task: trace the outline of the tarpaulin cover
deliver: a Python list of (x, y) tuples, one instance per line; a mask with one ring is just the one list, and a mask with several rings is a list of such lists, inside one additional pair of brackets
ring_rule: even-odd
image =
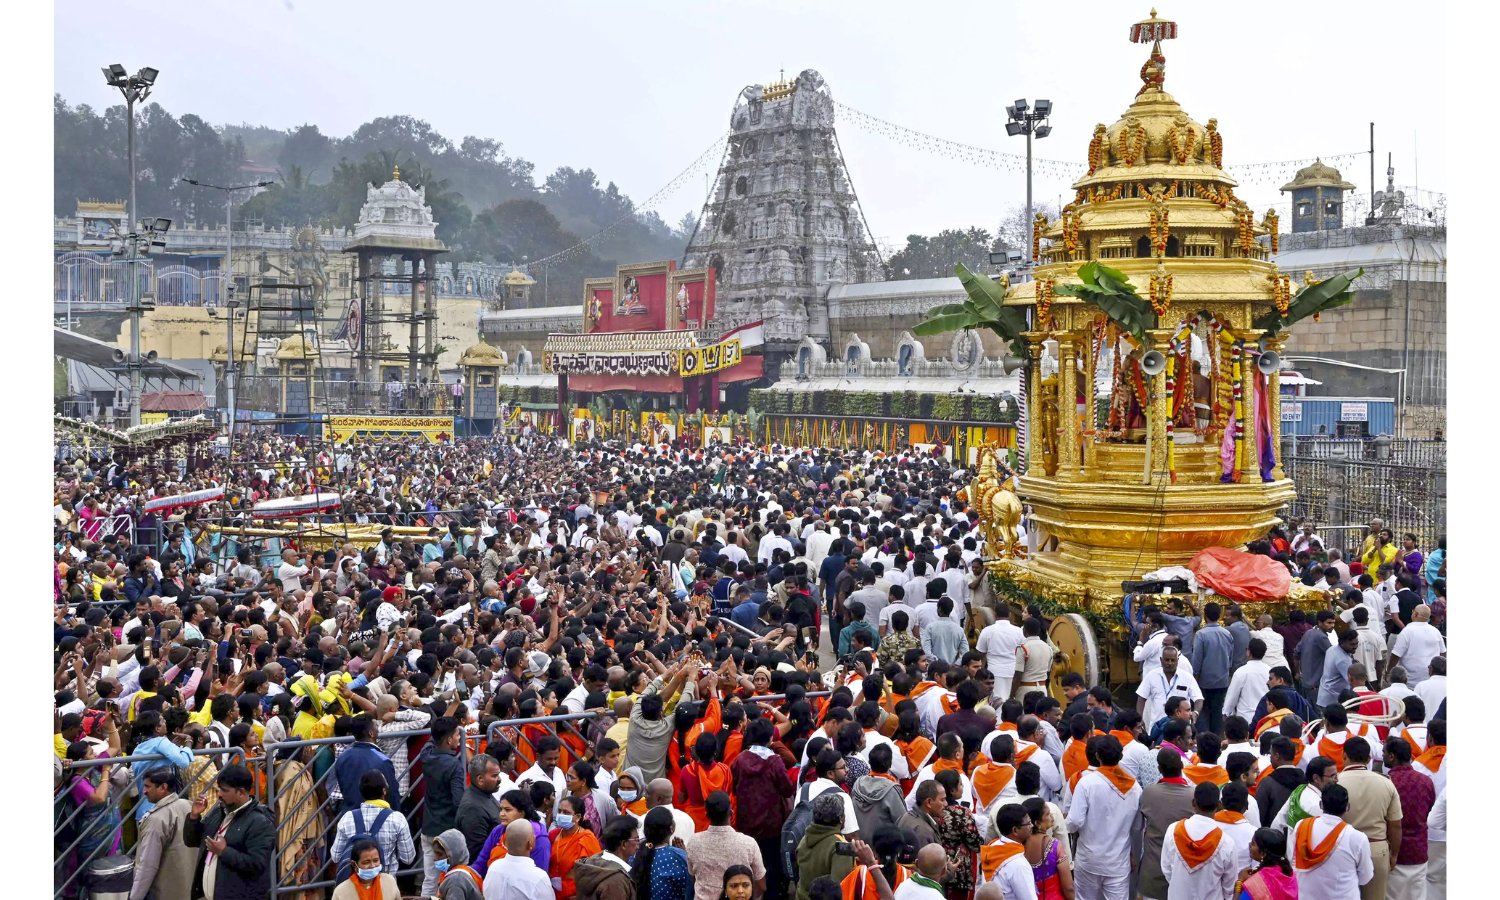
[(1200, 585), (1229, 600), (1248, 601), (1286, 598), (1292, 581), (1286, 566), (1269, 557), (1220, 547), (1212, 547), (1199, 551), (1188, 564), (1187, 568), (1192, 571)]

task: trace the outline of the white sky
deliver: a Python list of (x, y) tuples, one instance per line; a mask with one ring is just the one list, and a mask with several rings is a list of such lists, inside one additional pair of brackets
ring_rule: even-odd
[[(867, 113), (935, 135), (1003, 151), (1024, 152), (1024, 140), (1004, 136), (1004, 107), (1017, 97), (1053, 99), (1053, 134), (1036, 145), (1037, 157), (1082, 161), (1094, 123), (1115, 121), (1131, 101), (1148, 48), (1127, 42), (1128, 26), (1148, 14), (1150, 6), (1073, 0), (1065, 4), (857, 2), (570, 2), (500, 3), (273, 0), (210, 3), (155, 0), (119, 17), (117, 5), (92, 2), (59, 3), (55, 17), (54, 87), (70, 102), (112, 103), (98, 67), (116, 60), (132, 70), (147, 63), (163, 71), (153, 98), (176, 114), (194, 112), (216, 123), (250, 123), (285, 128), (312, 121), (336, 137), (379, 115), (413, 114), (455, 141), (468, 133), (497, 139), (545, 173), (560, 165), (592, 168), (640, 202), (667, 183), (721, 134), (740, 88), (812, 67), (822, 73), (836, 99)], [(1363, 150), (1375, 121), (1379, 187), (1385, 186), (1385, 153), (1394, 152), (1398, 184), (1445, 190), (1444, 131), (1428, 128), (1418, 141), (1411, 110), (1421, 109), (1423, 123), (1445, 122), (1443, 68), (1418, 62), (1423, 53), (1440, 55), (1445, 25), (1443, 4), (1260, 2), (1249, 5), (1178, 1), (1159, 10), (1179, 23), (1181, 38), (1165, 44), (1168, 89), (1200, 123), (1217, 116), (1229, 164), (1277, 161)], [(977, 225), (993, 230), (1006, 206), (1024, 201), (1024, 176), (920, 152), (840, 121), (840, 142), (874, 235), (899, 246), (906, 234)], [(701, 205), (704, 181), (700, 175), (657, 207), (668, 222)], [(1259, 209), (1276, 200), (1286, 170), (1238, 192)], [(1368, 190), (1369, 162), (1364, 158), (1341, 165), (1345, 178)], [(1037, 197), (1055, 199), (1068, 188), (1060, 179), (1038, 178)]]

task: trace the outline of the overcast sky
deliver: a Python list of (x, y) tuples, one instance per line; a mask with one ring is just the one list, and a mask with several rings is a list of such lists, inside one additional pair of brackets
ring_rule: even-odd
[[(213, 122), (291, 127), (309, 121), (336, 137), (379, 115), (411, 114), (456, 141), (469, 134), (496, 139), (544, 173), (560, 165), (590, 168), (640, 202), (665, 185), (723, 133), (740, 89), (813, 67), (823, 75), (837, 101), (912, 129), (1001, 151), (1024, 153), (1023, 139), (1005, 137), (1004, 107), (1017, 97), (1054, 102), (1053, 133), (1036, 145), (1037, 157), (1082, 161), (1095, 122), (1113, 123), (1131, 102), (1148, 48), (1128, 43), (1128, 27), (1151, 7), (1079, 0), (1066, 3), (754, 2), (404, 2), (336, 0), (157, 0), (119, 16), (119, 4), (68, 2), (55, 12), (55, 89), (69, 101), (102, 107), (114, 101), (98, 69), (107, 62), (162, 70), (153, 98), (175, 114), (194, 112)], [(1165, 44), (1167, 88), (1200, 123), (1217, 117), (1229, 164), (1270, 162), (1364, 150), (1375, 121), (1378, 180), (1383, 188), (1386, 151), (1394, 152), (1397, 184), (1444, 191), (1444, 66), (1393, 62), (1394, 54), (1441, 56), (1445, 29), (1443, 4), (1263, 2), (1250, 5), (1178, 2), (1159, 9), (1180, 24), (1180, 38)], [(993, 230), (1006, 207), (1024, 201), (1025, 177), (901, 145), (841, 117), (838, 137), (874, 235), (899, 247), (906, 234), (977, 225)], [(699, 175), (656, 207), (669, 222), (702, 205), (705, 180)], [(1238, 192), (1259, 209), (1280, 198), (1275, 190), (1292, 172), (1278, 169)], [(1339, 160), (1345, 178), (1368, 190), (1369, 159)], [(1038, 177), (1036, 194), (1054, 200), (1068, 188), (1063, 178)], [(1417, 135), (1409, 110), (1437, 126)]]

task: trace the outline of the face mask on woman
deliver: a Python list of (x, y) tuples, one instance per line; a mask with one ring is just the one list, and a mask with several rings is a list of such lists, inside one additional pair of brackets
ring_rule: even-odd
[(357, 870), (359, 879), (367, 882), (375, 880), (381, 874), (381, 867), (377, 866), (373, 868), (360, 868)]
[(435, 859), (433, 865), (436, 872), (445, 873), (450, 869), (450, 860), (446, 859)]
[(627, 803), (632, 803), (638, 798), (638, 792), (634, 790), (628, 790), (622, 789), (618, 791), (618, 793), (621, 800)]
[(574, 816), (570, 814), (557, 813), (554, 817), (554, 824), (560, 829), (565, 831), (573, 827), (574, 823)]

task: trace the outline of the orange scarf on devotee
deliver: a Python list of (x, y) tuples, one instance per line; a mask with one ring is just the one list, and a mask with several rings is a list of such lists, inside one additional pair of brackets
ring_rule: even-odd
[(358, 900), (383, 900), (384, 896), (379, 875), (368, 883), (361, 880), (356, 872), (348, 879), (353, 883)]
[(624, 805), (624, 809), (638, 817), (644, 816), (647, 811), (646, 801), (642, 798), (630, 803)]
[(1123, 770), (1119, 765), (1114, 766), (1102, 766), (1095, 770), (1102, 775), (1123, 795), (1127, 794), (1136, 783), (1135, 779)]
[(735, 757), (737, 757), (742, 750), (743, 744), (743, 735), (739, 732), (732, 732), (728, 737), (725, 742), (723, 757), (723, 763), (727, 766), (732, 765)]
[(927, 761), (934, 749), (933, 743), (923, 736), (919, 735), (903, 746), (903, 742), (898, 741), (894, 742), (906, 758), (911, 772), (916, 773)]
[(997, 839), (982, 847), (980, 857), (981, 870), (985, 882), (991, 880), (1002, 865), (1010, 859), (1024, 852), (1024, 845), (1016, 842), (1001, 838)]
[(1317, 847), (1312, 847), (1311, 838), (1313, 826), (1318, 817), (1310, 817), (1303, 820), (1297, 825), (1294, 846), (1294, 866), (1300, 870), (1309, 870), (1322, 864), (1333, 850), (1341, 833), (1348, 823), (1340, 821)]
[[(1420, 757), (1425, 751), (1426, 729), (1422, 726), (1410, 726), (1402, 731), (1401, 736), (1410, 745), (1412, 752), (1412, 756), (1414, 760)], [(1412, 736), (1414, 728), (1423, 728), (1423, 741), (1419, 742)]]
[(935, 776), (944, 771), (953, 770), (962, 772), (962, 765), (959, 761), (943, 758), (939, 758), (932, 766), (932, 774)]
[[(1369, 726), (1354, 726), (1350, 725), (1345, 730), (1334, 735), (1326, 735), (1318, 741), (1318, 751), (1320, 755), (1328, 757), (1334, 761), (1337, 769), (1341, 771), (1344, 767), (1343, 751), (1344, 743), (1351, 737), (1363, 737)], [(1355, 731), (1356, 727), (1360, 728), (1360, 731)]]
[(1020, 746), (1021, 742), (1018, 741), (1018, 748), (1015, 754), (1015, 760), (1017, 764), (1029, 760), (1031, 756), (1037, 752), (1041, 747), (1037, 744), (1026, 743), (1025, 746)]
[(1431, 772), (1437, 772), (1441, 766), (1446, 753), (1446, 745), (1436, 745), (1429, 748), (1419, 756), (1417, 757), (1416, 761), (1420, 762)]
[(1235, 824), (1246, 821), (1245, 816), (1241, 813), (1225, 810), (1219, 810), (1213, 817), (1215, 821), (1228, 824)]
[(1015, 775), (1015, 770), (1011, 765), (986, 762), (985, 764), (976, 768), (972, 775), (972, 782), (982, 809), (987, 809), (1012, 781)]
[(1265, 716), (1257, 723), (1254, 736), (1257, 740), (1270, 728), (1278, 727), (1282, 718), (1291, 713), (1291, 710), (1283, 708), (1272, 711)]
[(999, 727), (998, 730), (1002, 732), (1016, 732), (1018, 729), (1016, 723), (1008, 722), (1002, 722)]
[(1108, 732), (1108, 734), (1115, 737), (1121, 744), (1122, 748), (1127, 747), (1136, 740), (1134, 733), (1116, 729)]
[(900, 781), (894, 776), (886, 772), (872, 772), (870, 774), (875, 777), (884, 778), (899, 785)]
[(1174, 830), (1174, 840), (1177, 849), (1190, 870), (1199, 867), (1213, 856), (1223, 835), (1222, 829), (1216, 827), (1200, 839), (1194, 840), (1188, 834), (1186, 826), (1188, 819), (1178, 821)]
[(1226, 771), (1223, 767), (1218, 765), (1191, 764), (1184, 767), (1183, 776), (1196, 785), (1208, 782), (1221, 786), (1227, 783), (1229, 779)]
[(1088, 767), (1088, 762), (1086, 752), (1086, 741), (1070, 740), (1065, 749), (1062, 762), (1064, 774), (1071, 788), (1075, 788), (1078, 779)]
[[(695, 760), (683, 772), (682, 787), (683, 801), (680, 808), (691, 816), (699, 832), (705, 831), (709, 826), (706, 810), (706, 798), (716, 791), (723, 791), (731, 797), (731, 825), (733, 821), (735, 803), (732, 788), (732, 777), (729, 767), (722, 763), (715, 763), (707, 770)], [(692, 783), (696, 788), (696, 792), (689, 792), (688, 787)], [(687, 778), (688, 774), (692, 776), (692, 782)]]

